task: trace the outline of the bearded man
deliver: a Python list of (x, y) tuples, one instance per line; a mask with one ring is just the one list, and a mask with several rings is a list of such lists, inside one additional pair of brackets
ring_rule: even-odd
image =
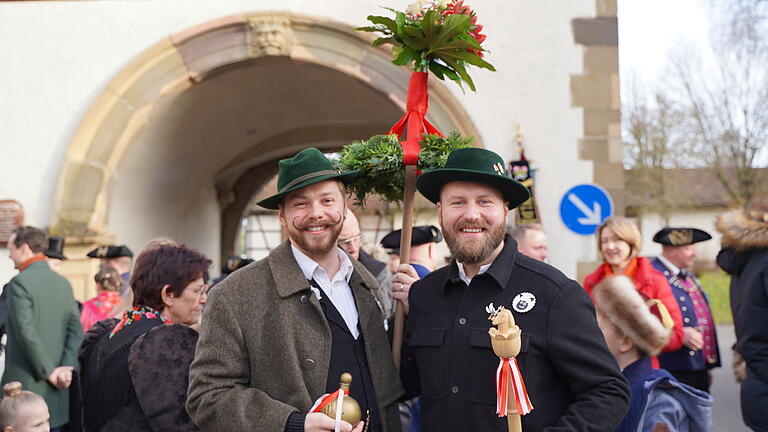
[[(353, 376), (350, 393), (360, 404), (364, 420), (370, 412), (369, 431), (400, 431), (397, 402), (403, 391), (392, 359), (384, 324), (384, 314), (379, 305), (377, 280), (358, 262), (336, 246), (346, 211), (345, 183), (354, 176), (355, 172), (339, 173), (319, 150), (309, 147), (290, 159), (281, 160), (278, 177), (278, 193), (257, 203), (262, 207), (278, 210), (279, 220), (290, 238), (263, 259), (234, 272), (218, 285), (208, 299), (195, 358), (191, 366), (187, 408), (194, 422), (205, 431), (334, 431), (335, 421), (322, 413), (307, 413), (319, 397), (338, 390), (341, 373), (348, 372)], [(362, 421), (356, 426), (342, 421), (341, 430), (360, 432), (364, 425)]]
[(410, 287), (417, 277), (408, 266), (401, 266), (394, 280), (395, 297), (405, 302), (408, 315), (406, 341), (400, 371), (408, 398), (421, 394), (421, 431), (507, 431), (507, 421), (497, 415), (496, 374), (499, 361), (491, 346), (487, 305), (504, 306), (511, 311), (522, 332), (521, 349), (517, 359), (533, 410), (522, 418), (523, 431), (611, 431), (620, 423), (628, 408), (629, 388), (607, 346), (598, 325), (591, 300), (580, 285), (549, 265), (521, 254), (514, 239), (505, 233), (510, 210), (527, 200), (530, 194), (525, 187), (504, 175), (504, 161), (496, 154), (485, 149), (467, 148), (453, 151), (449, 156), (445, 167), (426, 172), (419, 177), (417, 186), (422, 195), (437, 205), (437, 214), (446, 241), (455, 259), (447, 266), (433, 272)]

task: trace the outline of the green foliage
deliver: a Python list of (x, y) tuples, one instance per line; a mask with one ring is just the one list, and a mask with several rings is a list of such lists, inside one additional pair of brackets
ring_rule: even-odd
[(728, 324), (733, 322), (730, 304), (729, 290), (730, 278), (725, 272), (719, 270), (705, 272), (700, 275), (698, 279), (707, 295), (710, 303), (710, 307), (716, 324)]
[(374, 47), (392, 43), (392, 62), (399, 66), (412, 64), (414, 71), (431, 70), (437, 78), (443, 80), (447, 78), (454, 81), (461, 87), (463, 82), (474, 92), (476, 86), (466, 70), (466, 64), (494, 71), (494, 66), (482, 59), (483, 50), (481, 43), (485, 36), (479, 33), (481, 26), (476, 26), (474, 13), (468, 14), (442, 10), (430, 9), (424, 12), (423, 16), (411, 17), (402, 12), (387, 8), (395, 13), (395, 20), (388, 17), (371, 15), (366, 18), (374, 25), (356, 28), (360, 31), (378, 33), (382, 36), (371, 42)]
[[(401, 202), (405, 183), (402, 147), (397, 136), (393, 134), (386, 135), (376, 135), (367, 140), (353, 142), (342, 149), (338, 163), (340, 169), (344, 171), (358, 170), (359, 174), (356, 178), (348, 187), (355, 196), (356, 204), (362, 207), (367, 196), (371, 194), (379, 195), (387, 202)], [(458, 132), (454, 131), (443, 137), (436, 135), (425, 134), (420, 144), (421, 148), (418, 167), (421, 171), (443, 167), (450, 152), (456, 149), (467, 147), (473, 141), (472, 137), (462, 137)]]

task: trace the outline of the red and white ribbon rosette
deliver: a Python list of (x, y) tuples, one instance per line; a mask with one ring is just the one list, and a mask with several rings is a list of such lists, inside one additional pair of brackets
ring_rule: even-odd
[(511, 387), (513, 394), (518, 414), (525, 415), (529, 413), (533, 410), (533, 406), (530, 402), (524, 382), (515, 357), (509, 358), (502, 358), (496, 372), (497, 406), (497, 414), (501, 417), (507, 416), (509, 399), (509, 392)]

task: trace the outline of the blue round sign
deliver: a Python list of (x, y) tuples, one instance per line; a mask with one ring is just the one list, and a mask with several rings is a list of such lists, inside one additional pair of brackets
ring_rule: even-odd
[(560, 204), (560, 213), (563, 223), (572, 231), (578, 234), (585, 235), (589, 235), (594, 234), (598, 226), (607, 218), (613, 214), (613, 204), (609, 194), (600, 186), (589, 184), (581, 184), (573, 187), (566, 192), (563, 197)]

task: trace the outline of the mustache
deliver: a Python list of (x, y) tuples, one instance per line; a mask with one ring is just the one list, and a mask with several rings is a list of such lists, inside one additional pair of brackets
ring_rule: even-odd
[[(301, 218), (301, 216), (297, 216), (292, 219), (291, 223), (295, 230), (302, 230), (309, 225), (316, 224), (324, 222), (323, 220), (312, 221), (311, 223), (299, 224), (298, 222)], [(333, 218), (328, 225), (332, 226), (332, 227), (340, 224), (343, 222), (343, 218), (341, 212), (337, 210), (338, 216), (335, 221)]]

